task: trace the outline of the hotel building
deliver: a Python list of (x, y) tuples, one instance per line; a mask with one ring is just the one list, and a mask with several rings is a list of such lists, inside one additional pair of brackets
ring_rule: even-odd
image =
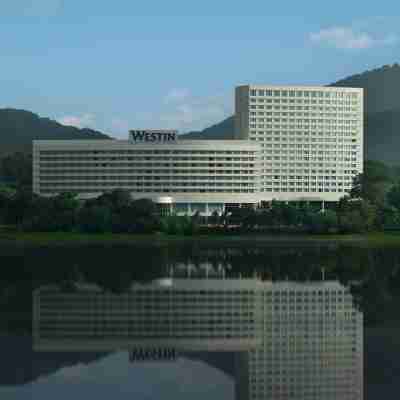
[(279, 86), (248, 85), (237, 87), (235, 99), (235, 138), (254, 141), (260, 145), (262, 154), (261, 197), (266, 200), (273, 199), (285, 201), (314, 200), (337, 201), (351, 189), (353, 176), (363, 172), (363, 89), (334, 87)]
[[(165, 142), (147, 142), (133, 140), (131, 135), (131, 140), (54, 140), (33, 142), (33, 191), (39, 195), (50, 196), (62, 192), (73, 192), (78, 194), (78, 198), (85, 199), (100, 196), (103, 192), (115, 189), (128, 189), (134, 198), (148, 198), (158, 203), (173, 204), (175, 212), (192, 214), (197, 211), (210, 216), (215, 210), (221, 213), (227, 205), (253, 205), (259, 203), (260, 175), (260, 148), (258, 144), (241, 140), (181, 140), (175, 139)], [(176, 135), (176, 132), (162, 131), (164, 133)]]
[(55, 287), (44, 287), (35, 291), (33, 297), (33, 342), (35, 351), (102, 351), (127, 350), (134, 354), (158, 354), (162, 348), (179, 353), (194, 351), (235, 353), (236, 400), (292, 399), (313, 400), (337, 399), (358, 400), (363, 399), (363, 316), (355, 307), (349, 289), (334, 281), (300, 283), (290, 282), (268, 282), (257, 279), (180, 279), (168, 278), (145, 284), (134, 284), (129, 292), (118, 295), (104, 292), (94, 286), (82, 287), (72, 293), (64, 293)]
[(193, 214), (197, 211), (204, 215), (211, 215), (214, 211), (223, 212), (227, 206), (257, 205), (262, 201), (337, 201), (351, 189), (353, 177), (363, 171), (363, 89), (330, 87), (270, 86), (257, 86), (249, 85), (236, 87), (234, 140), (179, 140), (176, 131), (160, 130), (142, 130), (130, 131), (130, 140), (39, 140), (33, 142), (33, 189), (38, 195), (51, 196), (61, 192), (76, 192), (81, 200), (95, 197), (107, 191), (120, 188), (130, 191), (133, 198), (148, 198), (175, 210), (177, 214)]

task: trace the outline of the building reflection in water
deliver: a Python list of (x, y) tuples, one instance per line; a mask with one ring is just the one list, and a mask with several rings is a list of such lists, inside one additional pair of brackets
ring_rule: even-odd
[(34, 351), (105, 351), (128, 350), (133, 363), (144, 359), (173, 360), (180, 355), (199, 358), (235, 376), (236, 399), (347, 399), (357, 400), (363, 398), (363, 328), (362, 313), (355, 308), (349, 289), (334, 281), (297, 283), (293, 282), (270, 282), (257, 279), (229, 279), (224, 277), (192, 278), (165, 278), (146, 284), (133, 283), (130, 291), (122, 294), (109, 293), (94, 285), (78, 284), (73, 292), (64, 292), (57, 287), (43, 287), (35, 291), (33, 297), (33, 319)]

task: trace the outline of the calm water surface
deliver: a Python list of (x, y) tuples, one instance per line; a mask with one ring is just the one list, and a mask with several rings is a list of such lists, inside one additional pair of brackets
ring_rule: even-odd
[(73, 398), (122, 399), (235, 399), (235, 380), (232, 371), (233, 360), (229, 354), (182, 354), (174, 361), (150, 361), (130, 362), (128, 352), (115, 349), (106, 353), (82, 352), (62, 352), (45, 353), (32, 351), (32, 290), (48, 284), (55, 284), (67, 291), (78, 281), (94, 283), (112, 292), (123, 292), (135, 281), (147, 281), (174, 273), (181, 276), (190, 273), (192, 277), (204, 277), (206, 273), (217, 276), (224, 270), (227, 278), (251, 277), (257, 274), (261, 279), (276, 281), (318, 281), (322, 279), (337, 280), (345, 284), (357, 282), (357, 288), (353, 292), (356, 304), (364, 312), (364, 375), (366, 399), (398, 399), (400, 386), (400, 249), (366, 248), (339, 245), (299, 246), (294, 245), (276, 246), (254, 245), (218, 247), (192, 244), (179, 246), (111, 247), (88, 247), (76, 249), (20, 248), (1, 248), (0, 263), (3, 275), (0, 285), (0, 311), (2, 315), (0, 346), (3, 361), (0, 365), (0, 399), (69, 399)]

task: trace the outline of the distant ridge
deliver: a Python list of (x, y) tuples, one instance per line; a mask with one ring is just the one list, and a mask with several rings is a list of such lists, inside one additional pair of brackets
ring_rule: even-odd
[(109, 136), (97, 131), (85, 128), (81, 129), (70, 126), (65, 126), (51, 119), (38, 117), (38, 115), (28, 111), (8, 108), (6, 109), (0, 109), (0, 156), (16, 152), (31, 152), (32, 146), (32, 140), (39, 139), (58, 139), (62, 140), (79, 139), (111, 139)]
[(180, 139), (203, 139), (207, 140), (220, 139), (233, 139), (234, 123), (234, 117), (232, 116), (224, 120), (201, 131), (195, 131), (180, 135)]
[(396, 63), (391, 66), (388, 65), (359, 74), (353, 75), (347, 78), (337, 81), (329, 86), (357, 87), (364, 88), (365, 102), (365, 109), (366, 113), (373, 113), (400, 109), (400, 65)]
[(366, 130), (366, 137), (367, 159), (381, 161), (389, 165), (396, 166), (400, 166), (400, 107), (396, 110), (391, 110), (367, 114), (365, 130)]

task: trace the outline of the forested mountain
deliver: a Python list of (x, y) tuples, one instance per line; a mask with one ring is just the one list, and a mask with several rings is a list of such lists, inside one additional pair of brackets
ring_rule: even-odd
[(234, 125), (234, 118), (235, 117), (231, 116), (221, 122), (204, 129), (205, 130), (191, 132), (181, 135), (180, 138), (187, 139), (202, 139), (206, 140), (221, 139), (233, 139)]
[[(365, 103), (365, 133), (366, 159), (382, 161), (390, 165), (400, 165), (400, 67), (397, 63), (392, 66), (386, 66), (349, 77), (328, 86), (364, 87)], [(205, 139), (228, 139), (233, 138), (234, 124), (232, 116), (214, 125), (199, 132), (191, 132), (182, 136), (183, 138), (194, 139), (202, 138)]]
[(331, 86), (358, 87), (364, 88), (365, 102), (365, 110), (367, 114), (393, 110), (400, 110), (400, 64), (395, 64), (391, 66), (387, 65), (382, 67), (346, 78), (333, 83)]
[(0, 156), (17, 152), (31, 152), (32, 144), (32, 140), (37, 139), (109, 139), (110, 137), (100, 132), (89, 129), (81, 129), (70, 126), (65, 126), (53, 120), (46, 118), (42, 118), (31, 112), (23, 110), (11, 109), (0, 109)]
[(367, 159), (381, 161), (389, 165), (400, 166), (400, 106), (399, 109), (372, 113), (368, 113), (366, 116), (366, 123), (365, 127), (366, 137)]

